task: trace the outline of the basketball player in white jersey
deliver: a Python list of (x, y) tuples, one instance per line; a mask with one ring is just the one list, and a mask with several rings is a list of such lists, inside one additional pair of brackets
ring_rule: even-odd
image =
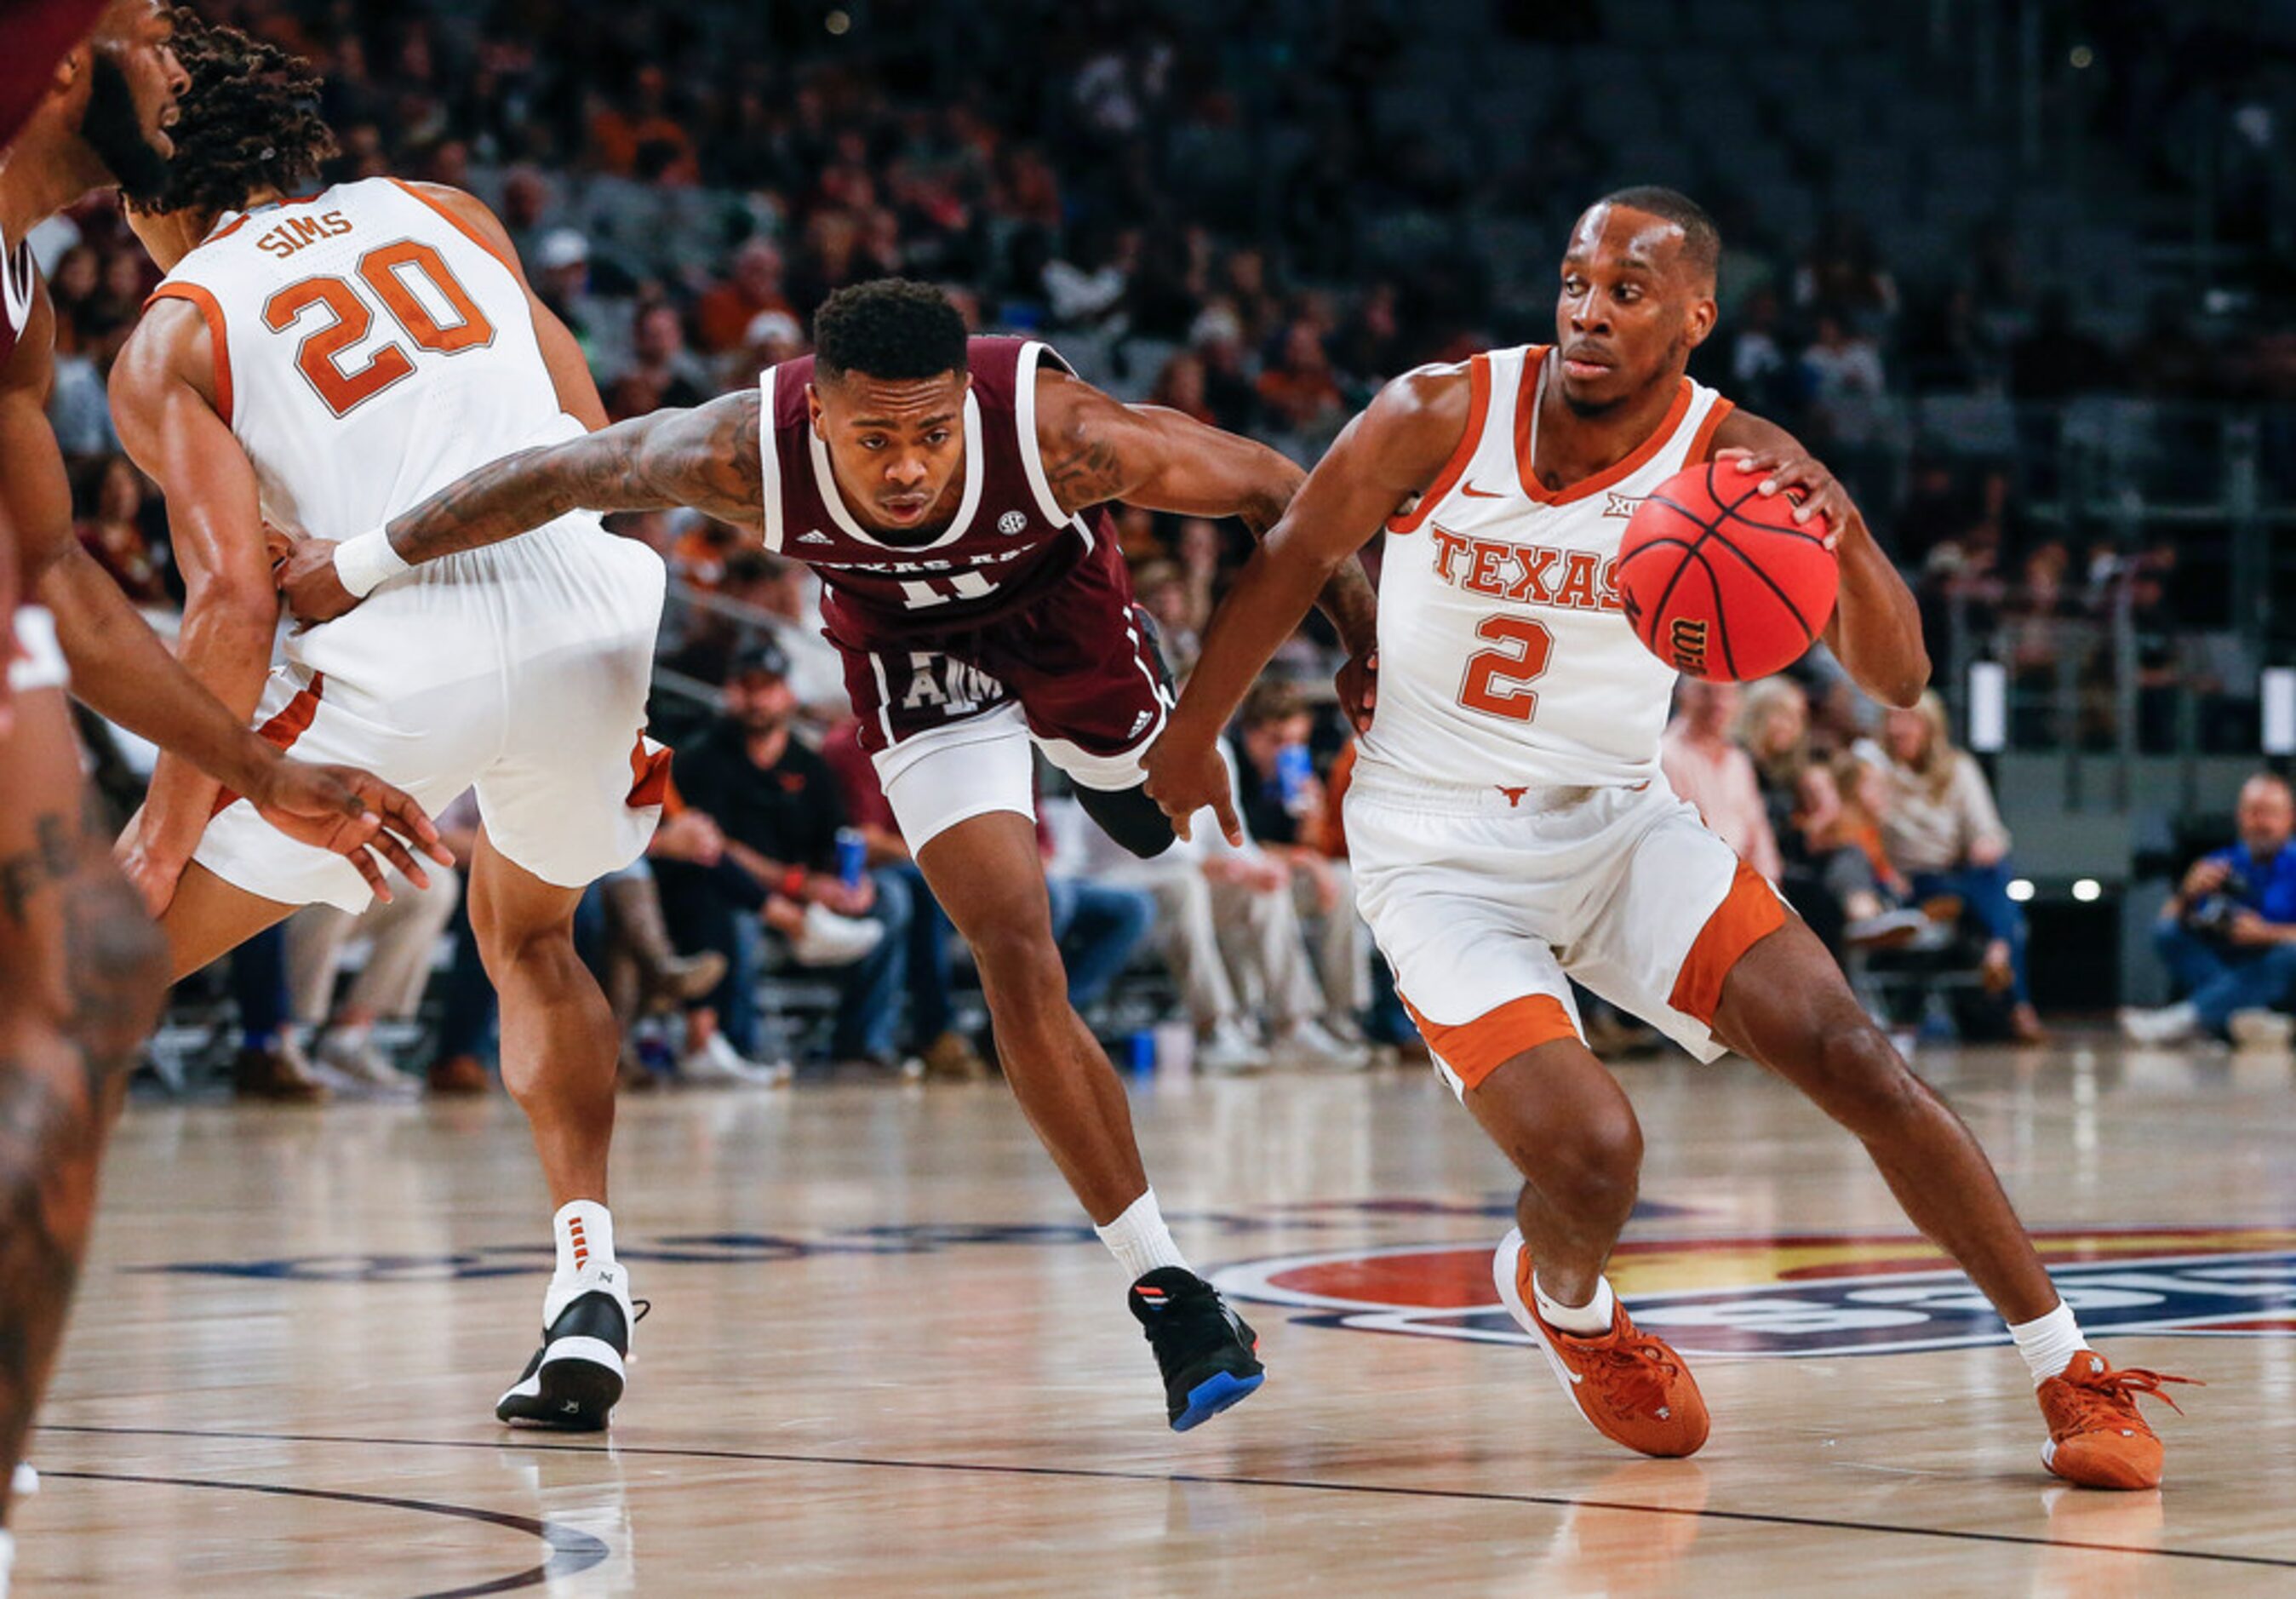
[(1517, 1220), (1493, 1261), (1496, 1291), (1587, 1419), (1611, 1439), (1654, 1456), (1690, 1455), (1707, 1437), (1707, 1409), (1678, 1355), (1635, 1326), (1602, 1273), (1636, 1196), (1642, 1135), (1626, 1095), (1582, 1042), (1569, 979), (1648, 1020), (1703, 1062), (1735, 1048), (1782, 1075), (1861, 1139), (1912, 1220), (1964, 1267), (2005, 1318), (2032, 1371), (2051, 1433), (2043, 1458), (2056, 1474), (2089, 1486), (2137, 1489), (2159, 1483), (2162, 1452), (2133, 1396), (2157, 1389), (2157, 1374), (2114, 1370), (2086, 1347), (1975, 1140), (1867, 1019), (1820, 943), (1666, 785), (1658, 752), (1675, 674), (1634, 637), (1608, 575), (1633, 505), (1684, 465), (1720, 455), (1825, 523), (1841, 562), (1841, 594), (1826, 642), (1863, 689), (1890, 705), (1912, 705), (1930, 671), (1913, 600), (1839, 483), (1791, 437), (1685, 377), (1687, 356), (1713, 329), (1717, 232), (1700, 208), (1671, 190), (1633, 188), (1602, 200), (1578, 219), (1562, 265), (1556, 341), (1419, 369), (1392, 382), (1341, 436), (1256, 554), (1210, 627), (1197, 669), (1148, 765), (1150, 790), (1178, 824), (1207, 804), (1234, 831), (1215, 741), (1247, 688), (1334, 568), (1385, 529), (1375, 685), (1357, 707), (1362, 750), (1345, 812), (1363, 909), (1447, 1080), (1523, 1174)]
[[(544, 1300), (542, 1347), (496, 1408), (501, 1420), (578, 1430), (603, 1428), (622, 1390), (632, 1308), (605, 1201), (618, 1046), (608, 1003), (574, 949), (571, 918), (586, 885), (637, 857), (652, 832), (667, 779), (667, 755), (641, 736), (666, 572), (655, 554), (580, 514), (386, 585), (349, 623), (287, 638), (283, 666), (269, 672), (278, 608), (265, 533), (341, 537), (378, 524), (485, 460), (603, 424), (600, 398), (574, 340), (531, 293), (500, 223), (467, 194), (380, 178), (313, 191), (334, 142), (316, 111), (319, 84), (303, 63), (235, 30), (183, 19), (176, 46), (190, 75), (165, 193), (131, 209), (131, 224), (167, 275), (114, 369), (111, 396), (123, 443), (163, 489), (189, 588), (183, 659), (226, 702), (296, 750), (371, 762), (435, 808), (474, 785), (484, 820), (469, 890), (472, 920), (502, 1004), (502, 1077), (530, 1120), (554, 1210), (557, 1268)], [(336, 858), (286, 840), (201, 772), (165, 759), (125, 845), (133, 876), (156, 908), (179, 977), (308, 903), (363, 909), (369, 890)]]

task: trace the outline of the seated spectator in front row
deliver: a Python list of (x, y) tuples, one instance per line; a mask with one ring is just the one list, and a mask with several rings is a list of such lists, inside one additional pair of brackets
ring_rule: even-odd
[(2027, 926), (2022, 908), (2008, 897), (2010, 834), (2003, 824), (1983, 774), (1974, 758), (1950, 742), (1942, 701), (1931, 690), (1913, 709), (1890, 709), (1882, 729), (1889, 788), (1887, 813), (1881, 818), (1888, 859), (1908, 878), (1916, 902), (1956, 897), (1988, 936), (1981, 964), (1988, 988), (2011, 995), (2011, 1034), (2020, 1043), (2039, 1043), (2047, 1037), (2030, 1001), (2026, 956)]
[(838, 873), (837, 834), (849, 820), (836, 779), (821, 757), (791, 733), (797, 706), (787, 657), (768, 640), (737, 658), (725, 690), (725, 711), (701, 737), (676, 753), (671, 775), (683, 804), (713, 820), (723, 838), (722, 854), (713, 862), (654, 857), (663, 909), (680, 951), (714, 950), (726, 956), (729, 971), (711, 999), (717, 1026), (691, 1026), (680, 1074), (726, 1080), (767, 1080), (780, 1074), (753, 1064), (758, 1046), (756, 987), (764, 964), (764, 931), (779, 932), (800, 966), (848, 969), (830, 1050), (834, 1059), (890, 1066), (899, 975), (894, 959), (913, 914), (908, 884), (882, 871), (848, 883)]
[(1779, 846), (1750, 755), (1730, 737), (1742, 697), (1737, 685), (1684, 677), (1678, 685), (1675, 715), (1661, 736), (1661, 771), (1674, 792), (1699, 810), (1705, 824), (1756, 871), (1775, 884), (1784, 873)]
[(2296, 801), (2285, 779), (2261, 773), (2243, 784), (2236, 808), (2237, 843), (2203, 857), (2189, 869), (2155, 929), (2155, 946), (2185, 997), (2160, 1010), (2125, 1009), (2120, 1016), (2124, 1033), (2141, 1043), (2170, 1043), (2210, 1034), (2248, 1046), (2287, 1045), (2296, 1029), (2288, 1012), (2296, 983)]
[(1271, 679), (1257, 686), (1246, 699), (1229, 736), (1230, 754), (1237, 767), (1240, 817), (1261, 852), (1264, 869), (1280, 869), (1311, 942), (1324, 1002), (1324, 1029), (1341, 1040), (1353, 1042), (1362, 1038), (1362, 1020), (1371, 1000), (1370, 933), (1357, 910), (1349, 865), (1319, 847), (1331, 802), (1313, 768), (1309, 742), (1314, 723), (1305, 696), (1295, 684)]

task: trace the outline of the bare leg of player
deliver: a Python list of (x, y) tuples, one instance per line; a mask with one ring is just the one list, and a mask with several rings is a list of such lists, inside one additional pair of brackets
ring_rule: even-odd
[(616, 1260), (607, 1194), (608, 1160), (614, 1121), (619, 1036), (608, 1000), (574, 947), (573, 918), (583, 891), (545, 882), (500, 853), (482, 830), (475, 851), (468, 906), (482, 961), (501, 1000), (500, 1056), (504, 1085), (528, 1117), (554, 1210), (555, 1267), (544, 1303), (542, 1342), (519, 1382), (502, 1397), (496, 1414), (505, 1422), (578, 1431), (603, 1429), (623, 1389), (633, 1311), (627, 1271)]
[(1096, 1039), (1068, 1003), (1066, 976), (1053, 932), (1043, 862), (1032, 819), (1014, 812), (994, 811), (961, 822), (927, 840), (916, 858), (930, 888), (973, 953), (993, 1021), (999, 1061), (1025, 1115), (1133, 1283), (1129, 1302), (1155, 1352), (1167, 1390), (1168, 1418), (1176, 1431), (1192, 1428), (1254, 1391), (1264, 1379), (1252, 1332), (1190, 1270), (1163, 1222), (1137, 1150), (1123, 1086)]
[(1583, 1043), (1574, 1038), (1545, 1043), (1505, 1062), (1464, 1096), (1468, 1108), (1525, 1178), (1516, 1206), (1517, 1220), (1542, 1288), (1564, 1306), (1584, 1306), (1595, 1299), (1605, 1264), (1632, 1211), (1637, 1193), (1644, 1141), (1631, 1103), (1608, 1070)]
[(1951, 1110), (1914, 1074), (1856, 1002), (1838, 968), (1807, 926), (1792, 919), (1748, 950), (1726, 979), (1712, 1025), (1716, 1036), (1789, 1080), (1861, 1140), (1911, 1221), (1964, 1268), (2003, 1316), (2034, 1378), (2052, 1435), (2043, 1458), (2054, 1473), (2087, 1487), (2150, 1488), (2161, 1480), (2162, 1447), (2136, 1408), (2136, 1394), (2159, 1391), (2159, 1374), (2115, 1370), (2087, 1349), (2071, 1309), (2062, 1304), (1979, 1143)]
[(1022, 1111), (1095, 1225), (1111, 1224), (1148, 1190), (1122, 1085), (1103, 1049), (1068, 1003), (1066, 976), (1053, 931), (1043, 862), (1033, 823), (1017, 813), (998, 811), (968, 819), (931, 839), (919, 853), (918, 863), (929, 885), (974, 955), (995, 1028), (998, 1056)]
[(231, 883), (195, 862), (186, 867), (159, 925), (167, 938), (171, 982), (199, 971), (291, 914), (295, 906), (259, 897)]
[(1543, 1043), (1501, 1063), (1464, 1095), (1466, 1105), (1526, 1178), (1517, 1203), (1518, 1228), (1501, 1242), (1493, 1259), (1494, 1285), (1517, 1324), (1535, 1340), (1566, 1394), (1599, 1432), (1639, 1452), (1657, 1456), (1687, 1456), (1702, 1446), (1708, 1433), (1708, 1413), (1688, 1369), (1666, 1344), (1636, 1329), (1602, 1272), (1635, 1205), (1644, 1144), (1638, 1122), (1624, 1092), (1584, 1043), (1571, 1037)]
[(42, 690), (17, 696), (12, 730), (0, 737), (0, 772), (7, 775), (0, 816), (0, 1524), (38, 1401), (56, 1357), (95, 1201), (98, 1165), (111, 1116), (165, 992), (164, 948), (134, 891), (111, 864), (108, 832), (88, 808), (63, 693)]

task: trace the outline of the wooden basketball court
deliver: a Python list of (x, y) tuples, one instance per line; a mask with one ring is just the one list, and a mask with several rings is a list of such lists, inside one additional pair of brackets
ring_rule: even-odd
[(1260, 1331), (1270, 1381), (1250, 1403), (1188, 1436), (1167, 1431), (1151, 1357), (1123, 1308), (1123, 1283), (1001, 1089), (855, 1086), (625, 1101), (614, 1200), (622, 1254), (652, 1310), (611, 1439), (508, 1433), (490, 1409), (530, 1352), (548, 1259), (545, 1207), (521, 1119), (507, 1103), (276, 1111), (136, 1105), (121, 1127), (72, 1341), (33, 1450), (45, 1483), (18, 1513), (20, 1595), (976, 1594), (1841, 1595), (2283, 1594), (2296, 1578), (2296, 1103), (2289, 1057), (2131, 1053), (2103, 1041), (2034, 1054), (1931, 1053), (1921, 1062), (1984, 1138), (2089, 1329), (2114, 1360), (2207, 1379), (2152, 1414), (2170, 1448), (2167, 1488), (2140, 1496), (2072, 1491), (2041, 1472), (2042, 1425), (2021, 1365), (1964, 1283), (1939, 1274), (1854, 1144), (1747, 1064), (1624, 1066), (1649, 1137), (1644, 1205), (1614, 1276), (1638, 1312), (1694, 1357), (1716, 1430), (1695, 1462), (1640, 1462), (1594, 1435), (1494, 1309), (1487, 1264), (1513, 1189), (1497, 1155), (1428, 1077), (1143, 1081), (1135, 1113), (1175, 1234)]

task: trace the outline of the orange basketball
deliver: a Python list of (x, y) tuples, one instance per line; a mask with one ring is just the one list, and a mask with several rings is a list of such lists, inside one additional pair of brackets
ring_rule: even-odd
[(1822, 516), (1797, 525), (1789, 496), (1759, 495), (1760, 474), (1741, 472), (1732, 461), (1695, 465), (1668, 480), (1640, 504), (1621, 538), (1615, 580), (1626, 616), (1640, 641), (1662, 660), (1690, 676), (1718, 681), (1744, 681), (1775, 673), (1798, 660), (1825, 628), (1835, 603), (1839, 569)]

